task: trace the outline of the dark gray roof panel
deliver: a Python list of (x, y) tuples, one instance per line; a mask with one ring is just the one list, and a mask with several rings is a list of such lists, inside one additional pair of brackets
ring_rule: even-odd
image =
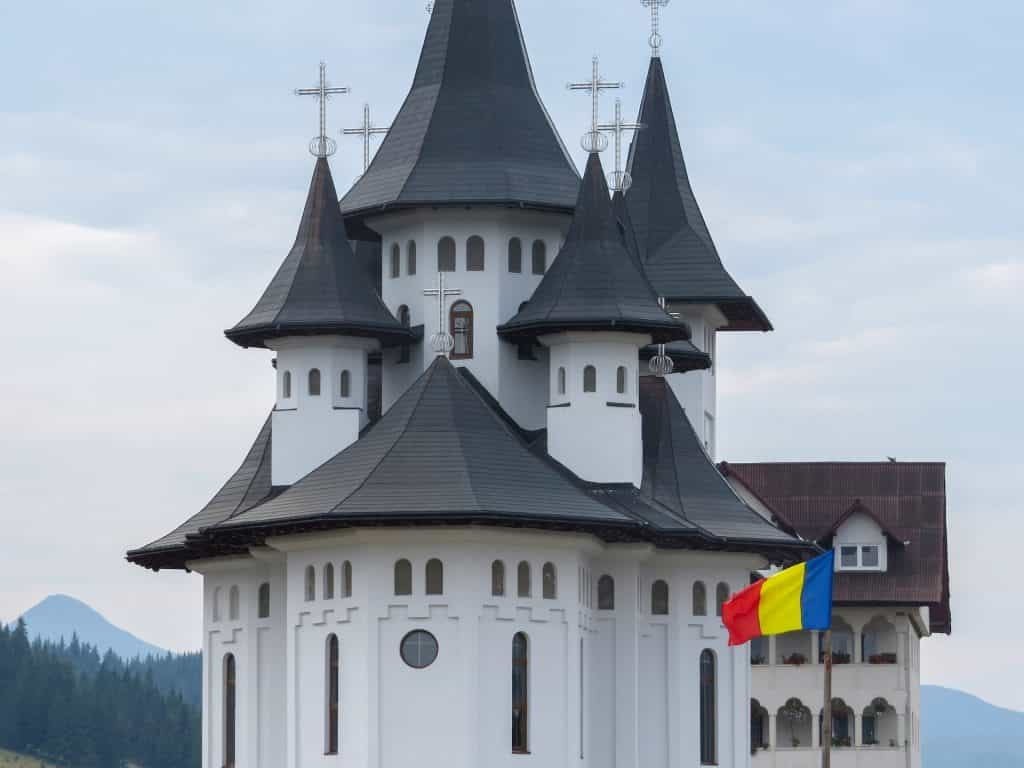
[(692, 189), (684, 160), (661, 60), (655, 56), (651, 61), (638, 121), (645, 128), (635, 133), (629, 152), (628, 170), (632, 177), (632, 184), (625, 196), (645, 271), (658, 293), (674, 301), (716, 303), (729, 320), (728, 330), (771, 330), (771, 324), (753, 299), (746, 295), (724, 268)]
[(537, 94), (513, 0), (436, 0), (412, 87), (368, 170), (340, 202), (345, 216), (359, 215), (397, 206), (491, 203), (571, 210), (580, 178)]
[(291, 335), (328, 334), (367, 336), (390, 344), (409, 338), (409, 331), (401, 326), (382, 302), (368, 275), (367, 258), (358, 261), (347, 238), (344, 221), (337, 205), (337, 195), (327, 160), (318, 157), (294, 245), (257, 304), (245, 318), (225, 334), (240, 346), (264, 346), (267, 340)]
[(580, 190), (574, 218), (563, 247), (527, 304), (510, 320), (499, 328), (499, 333), (512, 339), (568, 330), (620, 330), (651, 334), (656, 340), (665, 341), (689, 339), (689, 326), (670, 315), (661, 307), (651, 286), (627, 251), (618, 220), (614, 214), (599, 156), (591, 153)]

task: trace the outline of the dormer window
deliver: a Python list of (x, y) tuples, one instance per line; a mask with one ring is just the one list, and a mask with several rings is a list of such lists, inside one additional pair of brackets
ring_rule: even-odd
[(838, 568), (843, 571), (854, 570), (881, 570), (880, 545), (876, 544), (862, 545), (864, 544), (852, 545), (843, 544), (839, 548)]
[(836, 555), (836, 571), (864, 571), (883, 572), (887, 570), (887, 541), (895, 539), (895, 535), (882, 528), (877, 518), (858, 502), (840, 521), (835, 530), (833, 545)]

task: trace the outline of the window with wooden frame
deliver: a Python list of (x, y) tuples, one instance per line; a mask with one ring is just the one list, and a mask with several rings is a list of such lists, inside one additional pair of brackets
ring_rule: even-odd
[(450, 355), (450, 359), (469, 359), (473, 357), (473, 308), (468, 302), (460, 300), (453, 304), (450, 311), (450, 333), (454, 341), (454, 346)]

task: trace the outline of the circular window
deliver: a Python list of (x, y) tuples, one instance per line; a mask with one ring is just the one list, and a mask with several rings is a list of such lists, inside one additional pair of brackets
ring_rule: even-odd
[(421, 669), (429, 666), (436, 660), (438, 653), (438, 642), (432, 634), (423, 630), (415, 630), (405, 635), (400, 644), (400, 653), (404, 662), (411, 667)]

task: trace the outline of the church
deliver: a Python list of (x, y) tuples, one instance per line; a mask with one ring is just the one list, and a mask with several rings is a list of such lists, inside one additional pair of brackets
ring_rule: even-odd
[[(513, 0), (436, 0), (408, 95), (362, 177), (340, 195), (332, 177), (322, 109), (328, 93), (321, 72), (321, 135), (310, 145), (316, 159), (295, 242), (253, 308), (224, 333), (232, 343), (272, 355), (267, 417), (240, 466), (203, 509), (163, 537), (128, 553), (128, 560), (146, 568), (189, 570), (203, 575), (203, 768), (411, 767), (653, 768), (751, 765), (751, 650), (728, 647), (720, 606), (759, 570), (811, 557), (820, 546), (764, 511), (715, 464), (717, 332), (772, 331), (767, 315), (724, 269), (688, 179), (655, 30), (648, 74), (625, 168), (606, 173), (599, 153), (624, 124), (598, 125), (597, 96), (607, 85), (597, 74), (585, 85), (596, 106), (581, 177), (538, 95)], [(663, 0), (648, 0), (654, 19)]]

